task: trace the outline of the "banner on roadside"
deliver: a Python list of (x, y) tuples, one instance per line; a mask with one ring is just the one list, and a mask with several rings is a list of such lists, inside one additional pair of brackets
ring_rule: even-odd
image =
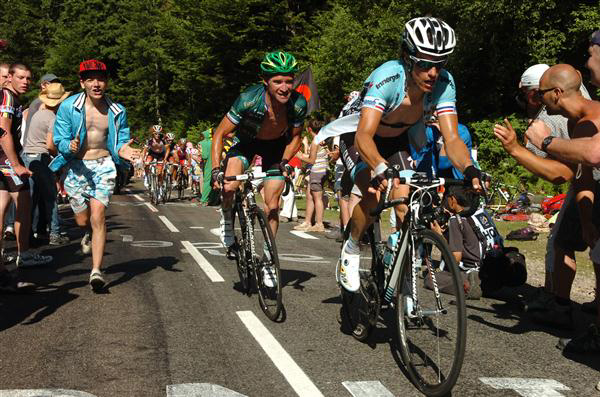
[(307, 115), (315, 111), (320, 110), (320, 102), (317, 87), (310, 67), (309, 67), (295, 76), (294, 83), (294, 89), (298, 92), (302, 94), (305, 98), (307, 102)]

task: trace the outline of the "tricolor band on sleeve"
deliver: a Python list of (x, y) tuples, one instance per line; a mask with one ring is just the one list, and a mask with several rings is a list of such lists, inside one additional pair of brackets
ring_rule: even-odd
[(362, 107), (372, 108), (378, 110), (382, 112), (384, 112), (386, 107), (386, 102), (384, 99), (375, 97), (373, 96), (365, 96), (364, 101), (363, 99)]
[(226, 116), (233, 124), (237, 125), (239, 124), (241, 120), (241, 116), (240, 116), (232, 111), (231, 109), (226, 115)]
[(439, 103), (436, 108), (436, 112), (438, 116), (449, 114), (457, 114), (456, 106), (454, 102), (447, 102), (445, 103)]

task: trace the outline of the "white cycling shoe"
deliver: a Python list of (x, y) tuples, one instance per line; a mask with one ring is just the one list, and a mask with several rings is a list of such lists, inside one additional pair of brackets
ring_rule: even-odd
[(345, 243), (342, 249), (342, 253), (338, 265), (338, 272), (337, 270), (338, 281), (343, 288), (350, 292), (357, 292), (360, 288), (360, 276), (359, 271), (360, 259), (360, 255), (349, 254), (345, 252)]

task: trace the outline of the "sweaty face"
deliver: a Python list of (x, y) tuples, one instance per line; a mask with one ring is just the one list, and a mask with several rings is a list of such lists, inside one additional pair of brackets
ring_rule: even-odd
[(448, 57), (439, 57), (423, 54), (419, 52), (416, 57), (420, 60), (427, 61), (440, 62), (435, 66), (431, 67), (430, 65), (424, 68), (420, 65), (428, 63), (426, 62), (417, 62), (413, 61), (414, 66), (412, 70), (411, 74), (418, 87), (425, 92), (432, 92), (434, 86), (445, 63), (444, 62)]
[(290, 98), (291, 94), (293, 90), (293, 76), (289, 75), (276, 75), (267, 79), (267, 91), (270, 95), (272, 99), (273, 97), (278, 103), (285, 104)]
[(9, 74), (9, 78), (10, 84), (15, 92), (20, 95), (26, 93), (29, 89), (31, 82), (31, 72), (28, 70), (19, 69), (15, 69), (14, 74)]
[(588, 51), (589, 57), (585, 65), (590, 71), (591, 76), (590, 80), (593, 85), (600, 88), (600, 45), (589, 45)]
[(93, 99), (101, 99), (103, 96), (108, 84), (108, 80), (106, 75), (101, 73), (90, 73), (81, 78), (80, 81), (81, 86), (85, 91), (87, 96)]

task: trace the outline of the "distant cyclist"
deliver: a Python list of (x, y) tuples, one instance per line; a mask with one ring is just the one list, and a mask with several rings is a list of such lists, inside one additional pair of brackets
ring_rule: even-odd
[(160, 125), (153, 125), (150, 129), (151, 136), (148, 140), (142, 156), (145, 160), (145, 164), (144, 168), (146, 177), (149, 178), (149, 167), (148, 163), (155, 161), (157, 162), (156, 168), (160, 183), (162, 182), (163, 168), (167, 158), (167, 145), (162, 135), (163, 130)]
[[(297, 62), (294, 56), (286, 52), (278, 51), (266, 54), (260, 65), (262, 82), (248, 88), (242, 92), (215, 131), (212, 143), (212, 170), (211, 181), (216, 190), (221, 187), (216, 178), (221, 171), (219, 160), (223, 149), (223, 138), (235, 132), (235, 137), (240, 140), (230, 148), (224, 161), (225, 177), (243, 173), (256, 155), (262, 156), (262, 171), (278, 169), (287, 175), (286, 167), (300, 145), (301, 133), (308, 105), (302, 95), (293, 90), (294, 73), (298, 70)], [(264, 190), (265, 206), (270, 226), (275, 236), (279, 223), (279, 200), (284, 188), (284, 176), (265, 178)], [(224, 245), (229, 248), (234, 244), (232, 216), (232, 207), (233, 195), (241, 182), (224, 182), (222, 202), (221, 236)], [(264, 276), (266, 284), (268, 276)]]
[[(384, 191), (387, 186), (388, 169), (392, 165), (398, 165), (404, 169), (411, 169), (409, 142), (417, 148), (423, 145), (424, 121), (437, 112), (441, 132), (450, 161), (479, 190), (480, 171), (472, 165), (468, 150), (458, 134), (455, 85), (452, 76), (443, 68), (454, 49), (456, 42), (454, 30), (442, 20), (429, 17), (419, 17), (406, 22), (403, 38), (403, 53), (401, 59), (389, 61), (374, 70), (365, 82), (361, 95), (362, 105), (355, 107), (360, 111), (338, 119), (321, 129), (320, 140), (341, 134), (340, 149), (345, 164), (351, 171), (352, 178), (361, 191), (363, 199), (353, 210), (350, 237), (344, 244), (340, 258), (339, 281), (344, 288), (352, 292), (357, 291), (360, 286), (359, 269), (360, 255), (359, 242), (361, 237), (372, 221), (369, 213), (377, 204), (376, 190)], [(409, 192), (408, 186), (395, 185), (392, 194), (392, 198), (407, 197)], [(401, 223), (408, 207), (401, 205), (395, 210)]]

